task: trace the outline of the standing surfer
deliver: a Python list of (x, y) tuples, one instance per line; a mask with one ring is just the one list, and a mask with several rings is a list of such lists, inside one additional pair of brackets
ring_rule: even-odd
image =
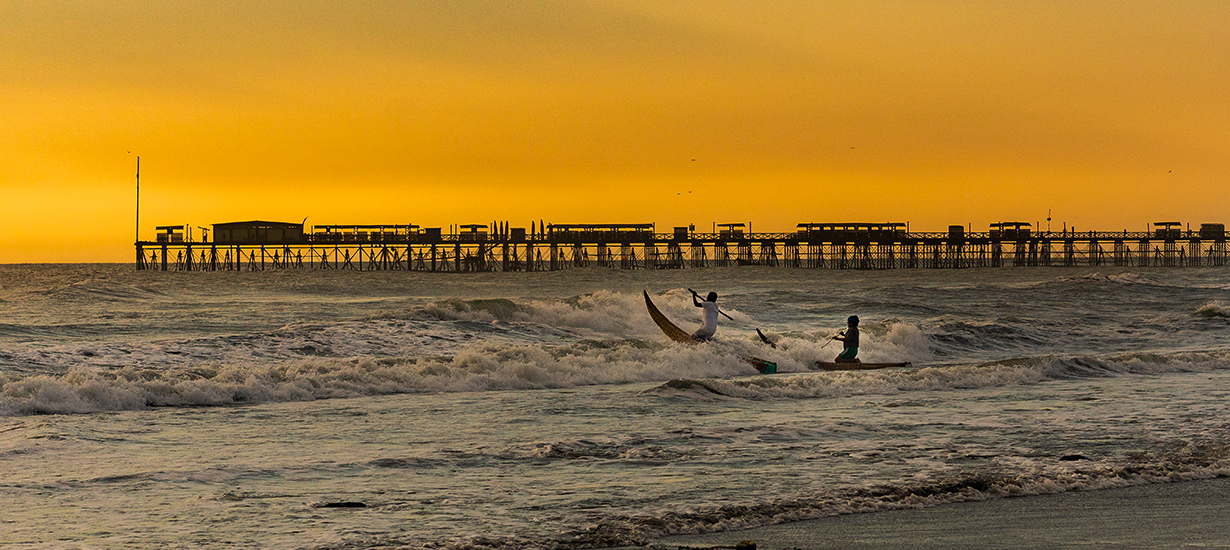
[(855, 314), (847, 318), (848, 329), (832, 339), (844, 342), (844, 348), (834, 361), (840, 363), (846, 362), (847, 363), (862, 362), (857, 358), (859, 343), (859, 332), (858, 327), (859, 319)]
[(717, 299), (717, 292), (709, 292), (704, 301), (698, 300), (699, 296), (695, 291), (692, 291), (692, 296), (695, 307), (703, 308), (703, 319), (704, 323), (702, 327), (692, 334), (692, 338), (699, 341), (703, 341), (711, 339), (716, 332), (718, 319), (719, 309), (716, 303)]

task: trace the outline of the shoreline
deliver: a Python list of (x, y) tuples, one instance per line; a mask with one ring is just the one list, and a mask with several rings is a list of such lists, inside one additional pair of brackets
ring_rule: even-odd
[(1230, 548), (1230, 476), (1211, 479), (1154, 484), (1089, 491), (1081, 491), (946, 504), (933, 507), (853, 514), (728, 532), (664, 537), (653, 540), (646, 548), (665, 549), (686, 549), (733, 548), (742, 541), (754, 541), (758, 550), (821, 549), (1032, 548)]

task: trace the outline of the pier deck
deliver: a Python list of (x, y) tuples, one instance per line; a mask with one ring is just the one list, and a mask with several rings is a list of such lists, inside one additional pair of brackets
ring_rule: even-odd
[(912, 233), (897, 228), (887, 231), (815, 231), (809, 223), (807, 229), (791, 233), (692, 232), (658, 233), (641, 230), (606, 233), (590, 231), (549, 231), (527, 234), (522, 230), (477, 231), (480, 226), (466, 226), (452, 235), (436, 232), (375, 231), (302, 235), (302, 242), (188, 242), (172, 239), (136, 242), (137, 269), (192, 271), (298, 269), (406, 270), (436, 272), (549, 271), (595, 266), (619, 269), (673, 269), (751, 265), (819, 269), (985, 268), (1039, 266), (1224, 266), (1230, 264), (1225, 234), (1171, 229), (1148, 232), (1016, 233), (1001, 230), (982, 233)]

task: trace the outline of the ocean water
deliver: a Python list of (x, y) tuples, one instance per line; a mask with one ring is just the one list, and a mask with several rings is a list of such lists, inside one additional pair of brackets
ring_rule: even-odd
[[(549, 273), (432, 274), (403, 272), (303, 271), (190, 273), (138, 272), (124, 265), (0, 265), (0, 498), (0, 546), (39, 548), (599, 548), (641, 544), (663, 535), (730, 530), (849, 513), (1230, 475), (1230, 270), (1222, 268), (1031, 268), (857, 272), (746, 267), (657, 271), (577, 270)], [(686, 289), (717, 292), (724, 312), (716, 343), (690, 347), (669, 342), (649, 319), (641, 293), (646, 289), (664, 312), (689, 332), (700, 323)], [(908, 368), (855, 372), (813, 372), (807, 365), (836, 356), (840, 344), (829, 340), (851, 313), (861, 316), (863, 361), (912, 361)], [(778, 362), (779, 374), (761, 376), (739, 358), (750, 355)], [(757, 327), (779, 343), (777, 350), (758, 344)]]

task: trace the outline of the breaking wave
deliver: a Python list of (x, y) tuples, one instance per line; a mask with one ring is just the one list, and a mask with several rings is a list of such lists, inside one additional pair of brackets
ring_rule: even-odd
[[(866, 487), (821, 490), (812, 495), (783, 498), (752, 496), (737, 503), (683, 506), (654, 513), (596, 514), (592, 525), (544, 539), (532, 539), (510, 536), (453, 539), (448, 546), (494, 548), (578, 548), (646, 546), (659, 537), (732, 531), (843, 515), (927, 507), (961, 502), (1117, 488), (1230, 476), (1230, 448), (1220, 441), (1176, 441), (1157, 450), (1117, 459), (1076, 455), (1037, 457), (1030, 466), (1018, 471), (962, 470), (923, 479), (912, 479)], [(520, 451), (496, 457), (468, 455), (445, 461), (416, 458), (382, 458), (371, 465), (379, 467), (417, 470), (509, 460), (608, 460), (631, 464), (658, 464), (688, 458), (643, 442), (587, 441), (565, 444), (538, 444), (530, 454)], [(437, 548), (393, 535), (381, 539), (383, 544), (420, 548)], [(363, 541), (330, 546), (334, 548), (369, 548)]]
[(918, 482), (847, 491), (834, 491), (806, 499), (774, 500), (692, 508), (654, 517), (626, 516), (607, 519), (595, 526), (569, 536), (570, 541), (643, 544), (654, 538), (668, 535), (719, 532), (851, 514), (923, 507), (1000, 498), (1127, 487), (1151, 484), (1216, 478), (1230, 475), (1230, 447), (1214, 442), (1181, 442), (1162, 452), (1141, 454), (1125, 462), (1093, 460), (1085, 457), (1053, 457), (1027, 472), (1004, 473), (986, 472), (959, 472), (949, 476)]
[(207, 365), (160, 368), (129, 366), (111, 369), (76, 367), (63, 374), (37, 374), (19, 378), (0, 377), (0, 415), (55, 414), (186, 406), (203, 406), (312, 400), (407, 393), (530, 390), (612, 384), (659, 383), (645, 392), (694, 399), (815, 399), (1035, 384), (1050, 380), (1192, 372), (1210, 372), (1230, 368), (1230, 352), (1183, 352), (1164, 355), (1143, 353), (1065, 358), (1054, 356), (1020, 358), (973, 365), (925, 365), (870, 371), (816, 372), (794, 359), (763, 354), (779, 360), (780, 375), (757, 375), (740, 359), (752, 348), (734, 343), (724, 346), (667, 346), (633, 341), (583, 342), (566, 346), (506, 346), (483, 344), (449, 356), (406, 358), (351, 358), (311, 357), (272, 364)]
[(1230, 307), (1224, 303), (1219, 301), (1207, 303), (1196, 310), (1195, 314), (1197, 317), (1216, 318), (1230, 318)]
[[(722, 325), (717, 343), (701, 346), (677, 346), (666, 341), (646, 313), (641, 295), (604, 290), (560, 299), (443, 299), (353, 319), (292, 322), (274, 329), (176, 339), (143, 339), (139, 335), (47, 345), (40, 343), (43, 328), (0, 324), (0, 333), (22, 344), (0, 350), (0, 416), (294, 401), (406, 393), (549, 389), (608, 384), (647, 383), (652, 391), (690, 398), (803, 399), (1030, 384), (1071, 378), (1213, 371), (1230, 366), (1230, 351), (1047, 355), (1054, 325), (1015, 317), (965, 319), (947, 315), (920, 323), (885, 317), (863, 323), (863, 362), (914, 362), (912, 368), (842, 373), (813, 372), (808, 367), (819, 360), (831, 360), (838, 352), (829, 329), (798, 324), (780, 332), (763, 327), (776, 349), (760, 344), (752, 319), (735, 308), (723, 309), (735, 319)], [(685, 290), (676, 289), (655, 295), (656, 304), (683, 327), (696, 322), (698, 314)], [(759, 377), (741, 358), (754, 356), (777, 364), (777, 375)], [(1197, 308), (1194, 318), (1230, 318), (1226, 305), (1217, 300)]]
[(503, 346), (485, 343), (448, 356), (374, 359), (316, 357), (270, 364), (249, 363), (160, 368), (129, 366), (117, 368), (75, 367), (63, 374), (38, 374), (11, 380), (0, 374), (0, 415), (71, 413), (184, 406), (202, 406), (293, 401), (409, 393), (542, 389), (655, 381), (674, 375), (705, 377), (728, 377), (747, 373), (751, 369), (734, 354), (715, 349), (654, 346), (635, 341), (618, 342), (584, 342), (569, 346)]
[(1135, 375), (1150, 376), (1169, 373), (1208, 372), (1230, 369), (1230, 351), (1182, 352), (1165, 355), (1144, 353), (1064, 358), (1055, 356), (1017, 358), (975, 365), (928, 365), (878, 370), (795, 373), (787, 375), (746, 378), (712, 379), (675, 379), (645, 391), (650, 394), (669, 395), (704, 400), (728, 398), (747, 399), (810, 399), (847, 397), (855, 395), (896, 395), (905, 393), (954, 390), (1036, 384), (1056, 380)]

